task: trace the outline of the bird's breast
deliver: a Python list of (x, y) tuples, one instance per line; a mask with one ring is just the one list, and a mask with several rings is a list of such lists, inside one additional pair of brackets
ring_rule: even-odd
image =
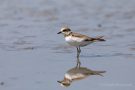
[(73, 46), (79, 46), (80, 44), (83, 40), (84, 39), (76, 37), (70, 36), (66, 36), (68, 37), (65, 37), (66, 42)]
[(85, 38), (76, 37), (70, 36), (66, 36), (68, 37), (65, 37), (66, 42), (71, 45), (74, 46), (81, 46), (82, 47), (87, 45), (94, 42), (89, 41), (85, 41)]
[(88, 76), (89, 75), (85, 75), (81, 73), (77, 73), (73, 74), (66, 73), (65, 75), (65, 79), (66, 78), (70, 80), (77, 80), (82, 79)]

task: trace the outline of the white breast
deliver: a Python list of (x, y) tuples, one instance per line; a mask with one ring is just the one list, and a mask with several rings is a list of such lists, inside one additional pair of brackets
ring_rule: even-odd
[(71, 36), (66, 36), (68, 37), (65, 37), (66, 42), (71, 45), (74, 46), (82, 46), (82, 47), (87, 45), (93, 42), (88, 41), (85, 41), (84, 38), (75, 37)]
[(65, 37), (66, 42), (73, 46), (78, 46), (82, 43), (83, 39), (83, 38), (74, 37), (70, 36), (66, 36), (68, 37)]
[(70, 80), (73, 80), (82, 79), (88, 76), (81, 73), (71, 74), (66, 73), (65, 75), (65, 79), (66, 78)]

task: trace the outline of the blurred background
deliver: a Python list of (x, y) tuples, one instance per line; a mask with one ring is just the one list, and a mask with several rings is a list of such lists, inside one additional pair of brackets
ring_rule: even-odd
[(57, 35), (61, 27), (66, 26), (70, 27), (73, 31), (77, 32), (91, 36), (97, 36), (103, 35), (107, 42), (95, 43), (86, 47), (82, 48), (82, 52), (80, 58), (83, 67), (86, 67), (93, 70), (105, 70), (104, 77), (96, 76), (91, 76), (86, 79), (77, 82), (73, 82), (73, 84), (66, 89), (73, 90), (91, 89), (94, 90), (121, 90), (131, 90), (135, 89), (135, 70), (134, 72), (135, 64), (135, 4), (135, 0), (0, 0), (0, 90), (43, 90), (47, 89), (52, 90), (60, 90), (64, 89), (56, 81), (63, 79), (65, 72), (76, 65), (76, 49), (68, 45), (64, 40), (63, 35)]

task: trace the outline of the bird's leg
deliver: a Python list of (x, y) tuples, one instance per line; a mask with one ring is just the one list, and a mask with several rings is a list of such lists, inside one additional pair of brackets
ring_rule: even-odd
[(78, 57), (77, 59), (77, 63), (76, 68), (80, 68), (81, 63)]
[(80, 47), (81, 46), (77, 47), (77, 58), (79, 58), (81, 51)]
[(80, 68), (81, 64), (80, 60), (79, 59), (78, 57), (77, 62), (77, 67)]
[(76, 47), (77, 49), (77, 58), (79, 58), (81, 51), (80, 46)]
[(75, 48), (77, 48), (77, 65), (76, 66), (77, 68), (80, 67), (81, 63), (79, 59), (80, 53), (81, 51), (80, 46)]
[(80, 46), (76, 47), (78, 48), (77, 51), (77, 58), (79, 58), (81, 51)]
[(79, 57), (79, 47), (75, 47), (77, 48), (77, 60)]
[(80, 46), (78, 47), (79, 51), (79, 56), (81, 52)]

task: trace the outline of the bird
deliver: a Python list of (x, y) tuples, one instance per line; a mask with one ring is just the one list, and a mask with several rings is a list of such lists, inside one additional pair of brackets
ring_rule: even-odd
[(56, 81), (59, 83), (61, 84), (59, 85), (66, 87), (70, 86), (73, 81), (81, 80), (87, 77), (93, 75), (95, 75), (104, 76), (101, 74), (107, 72), (105, 71), (97, 71), (89, 69), (86, 67), (81, 67), (77, 68), (75, 67), (70, 69), (65, 73), (64, 78), (64, 79), (60, 81)]
[(62, 27), (58, 33), (56, 34), (63, 34), (66, 42), (70, 45), (76, 47), (77, 51), (77, 58), (79, 58), (81, 51), (80, 47), (83, 47), (95, 42), (100, 41), (106, 41), (106, 40), (102, 38), (105, 36), (100, 36), (93, 38), (94, 37), (89, 37), (89, 36), (74, 32), (73, 33), (69, 27)]

